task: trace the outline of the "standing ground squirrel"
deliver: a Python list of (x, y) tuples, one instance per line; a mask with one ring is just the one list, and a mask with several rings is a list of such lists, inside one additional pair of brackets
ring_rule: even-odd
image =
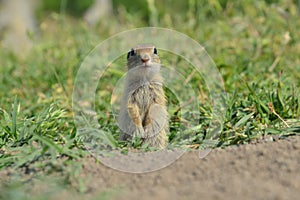
[(168, 118), (168, 114), (166, 104), (167, 101), (163, 89), (163, 79), (160, 73), (161, 66), (159, 57), (157, 53), (157, 49), (152, 45), (142, 44), (144, 45), (138, 45), (130, 50), (127, 55), (127, 65), (128, 69), (124, 91), (122, 99), (122, 104), (118, 119), (118, 123), (122, 133), (120, 139), (124, 141), (129, 140), (136, 137), (141, 139), (143, 144), (147, 144), (151, 147), (163, 148), (167, 146)]

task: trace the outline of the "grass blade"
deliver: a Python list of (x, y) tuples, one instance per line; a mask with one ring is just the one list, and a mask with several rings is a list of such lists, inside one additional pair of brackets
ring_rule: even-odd
[(254, 113), (249, 113), (251, 114), (246, 115), (239, 120), (234, 126), (234, 128), (237, 128), (244, 124), (252, 117)]
[(11, 133), (14, 139), (17, 139), (17, 123), (18, 107), (17, 98), (16, 96), (14, 102), (13, 106), (12, 119), (11, 129)]

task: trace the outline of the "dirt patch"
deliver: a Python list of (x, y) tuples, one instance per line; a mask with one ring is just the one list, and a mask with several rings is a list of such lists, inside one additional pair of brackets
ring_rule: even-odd
[(102, 191), (114, 188), (116, 189), (115, 198), (130, 199), (163, 199), (225, 199), (297, 199), (300, 194), (300, 137), (296, 136), (274, 142), (257, 143), (222, 149), (215, 149), (209, 155), (202, 159), (199, 158), (199, 152), (195, 151), (186, 153), (171, 165), (158, 171), (142, 174), (135, 174), (120, 172), (99, 164), (95, 164), (93, 158), (86, 159), (82, 176), (89, 179), (89, 189), (91, 193)]
[(153, 172), (136, 174), (121, 172), (110, 168), (98, 162), (92, 157), (82, 159), (83, 165), (80, 176), (84, 181), (86, 185), (86, 193), (83, 195), (74, 195), (74, 191), (69, 193), (65, 191), (60, 196), (56, 195), (54, 199), (65, 199), (69, 197), (81, 199), (88, 199), (95, 197), (105, 196), (109, 199), (243, 199), (297, 199), (300, 194), (300, 136), (295, 136), (273, 142), (262, 142), (223, 149), (216, 149), (212, 151), (204, 158), (200, 160), (198, 151), (187, 152), (172, 164), (162, 169)]

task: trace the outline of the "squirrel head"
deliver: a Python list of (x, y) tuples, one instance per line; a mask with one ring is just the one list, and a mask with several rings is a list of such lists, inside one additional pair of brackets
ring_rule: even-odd
[(127, 64), (128, 68), (127, 79), (128, 84), (133, 85), (132, 87), (135, 88), (140, 86), (151, 82), (162, 83), (162, 78), (160, 74), (161, 65), (157, 50), (154, 45), (145, 44), (141, 44), (143, 45), (138, 45), (130, 50), (127, 55)]
[(151, 65), (156, 64), (160, 64), (160, 61), (157, 50), (155, 47), (155, 46), (148, 44), (142, 44), (136, 46), (129, 51), (127, 55), (127, 62), (128, 70), (129, 70), (136, 67), (151, 67)]

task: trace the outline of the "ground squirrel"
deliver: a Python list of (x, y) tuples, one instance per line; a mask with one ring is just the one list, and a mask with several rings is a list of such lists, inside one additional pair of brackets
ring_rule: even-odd
[(147, 144), (151, 147), (163, 148), (167, 146), (168, 118), (168, 114), (166, 104), (166, 99), (163, 88), (163, 79), (160, 73), (160, 67), (161, 69), (160, 61), (157, 50), (153, 45), (144, 44), (142, 45), (138, 45), (130, 50), (127, 55), (127, 63), (128, 71), (126, 77), (126, 81), (122, 101), (121, 108), (118, 119), (118, 123), (122, 133), (120, 138), (124, 141), (126, 140), (130, 140), (135, 137), (142, 139), (143, 144)]

